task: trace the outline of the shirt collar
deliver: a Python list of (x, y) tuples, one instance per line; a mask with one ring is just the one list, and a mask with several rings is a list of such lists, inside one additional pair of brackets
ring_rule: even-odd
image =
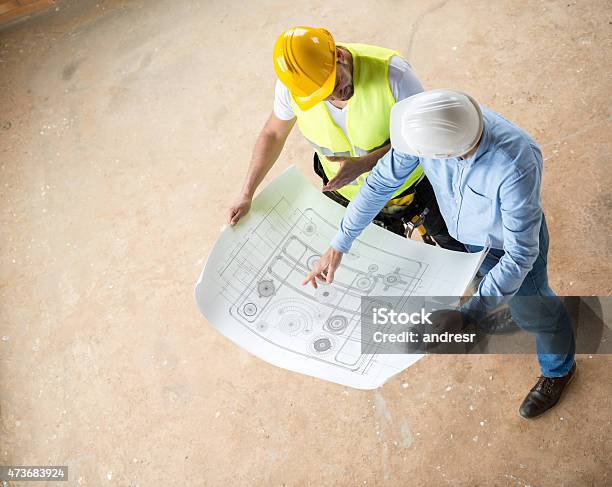
[(487, 125), (487, 121), (483, 116), (483, 130), (479, 144), (475, 154), (470, 157), (470, 158), (465, 161), (470, 164), (471, 164), (477, 161), (482, 155), (488, 151), (490, 143), (490, 136), (489, 129)]

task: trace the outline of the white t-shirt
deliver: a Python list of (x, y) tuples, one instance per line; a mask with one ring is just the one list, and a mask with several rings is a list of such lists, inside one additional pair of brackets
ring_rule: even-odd
[[(388, 72), (388, 79), (390, 88), (396, 102), (423, 91), (423, 87), (409, 64), (404, 58), (395, 55), (390, 58)], [(290, 101), (291, 97), (288, 89), (277, 79), (275, 88), (274, 111), (275, 116), (283, 120), (289, 120), (295, 117)], [(336, 107), (327, 101), (323, 101), (334, 123), (339, 127), (350, 142), (347, 134), (346, 123), (346, 110), (348, 106), (341, 109)]]

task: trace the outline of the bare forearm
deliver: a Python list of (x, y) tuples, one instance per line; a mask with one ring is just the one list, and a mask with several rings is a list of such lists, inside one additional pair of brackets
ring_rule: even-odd
[(365, 162), (367, 166), (367, 173), (377, 164), (378, 160), (382, 158), (390, 149), (391, 145), (387, 143), (386, 145), (370, 153), (365, 156)]
[(228, 209), (226, 217), (226, 221), (231, 225), (236, 225), (241, 218), (249, 212), (251, 206), (254, 193), (259, 185), (278, 158), (281, 152), (285, 142), (296, 120), (283, 120), (278, 118), (272, 113), (260, 133), (253, 150), (249, 167), (241, 192), (235, 199)]
[(243, 195), (252, 198), (255, 191), (278, 158), (284, 145), (285, 140), (274, 135), (262, 132), (259, 136), (254, 147), (249, 167), (242, 190)]

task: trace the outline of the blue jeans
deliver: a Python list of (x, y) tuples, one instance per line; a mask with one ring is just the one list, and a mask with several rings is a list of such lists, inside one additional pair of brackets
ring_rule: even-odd
[[(531, 270), (525, 278), (516, 295), (519, 299), (511, 298), (508, 304), (514, 322), (522, 329), (536, 335), (536, 348), (542, 375), (549, 377), (560, 377), (566, 375), (570, 370), (574, 362), (575, 348), (575, 343), (571, 320), (563, 304), (549, 286), (547, 272), (547, 257), (549, 238), (545, 219), (543, 214), (539, 236), (539, 254)], [(498, 262), (500, 258), (504, 255), (504, 251), (499, 249), (491, 249), (480, 267), (480, 273), (486, 275)], [(476, 252), (481, 251), (483, 247), (464, 244), (469, 252)], [(563, 352), (565, 353), (547, 353), (547, 351)]]

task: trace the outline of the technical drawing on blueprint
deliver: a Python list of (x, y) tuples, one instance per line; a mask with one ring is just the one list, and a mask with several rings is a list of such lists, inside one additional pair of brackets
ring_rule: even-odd
[(203, 315), (222, 334), (258, 357), (280, 367), (360, 389), (372, 389), (380, 386), (389, 378), (417, 361), (423, 355), (362, 353), (361, 340), (361, 296), (377, 296), (380, 306), (385, 306), (384, 296), (457, 296), (463, 293), (479, 267), (483, 254), (462, 254), (407, 240), (373, 225), (369, 226), (355, 242), (336, 273), (334, 283), (321, 285), (316, 289), (301, 284), (320, 256), (328, 247), (344, 212), (343, 208), (316, 190), (292, 167), (266, 187), (256, 198), (249, 214), (234, 227), (225, 229), (213, 247), (196, 287), (196, 300)]

